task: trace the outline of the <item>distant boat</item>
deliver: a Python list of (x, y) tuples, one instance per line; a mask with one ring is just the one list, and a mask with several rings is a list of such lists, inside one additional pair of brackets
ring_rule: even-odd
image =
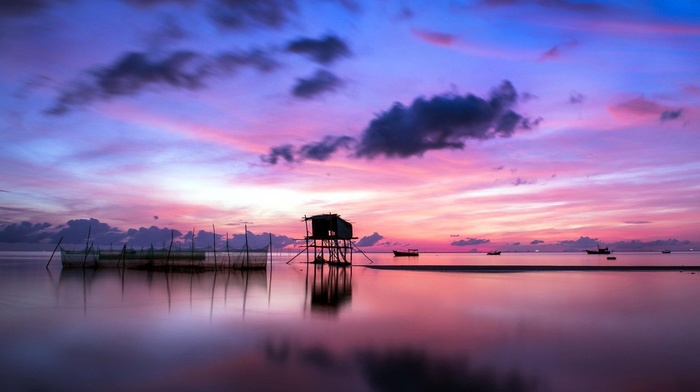
[(609, 254), (612, 252), (607, 248), (609, 247), (602, 248), (599, 246), (597, 246), (597, 250), (586, 250), (587, 254)]
[(501, 253), (501, 251), (491, 251), (486, 253), (488, 254), (486, 255), (500, 255)]
[(666, 254), (671, 253), (671, 250), (663, 250), (660, 252)]
[(616, 260), (616, 257), (612, 256), (608, 257), (607, 256), (607, 260)]
[(409, 249), (406, 251), (401, 251), (393, 250), (394, 256), (398, 257), (403, 256), (419, 256), (419, 252), (418, 249)]

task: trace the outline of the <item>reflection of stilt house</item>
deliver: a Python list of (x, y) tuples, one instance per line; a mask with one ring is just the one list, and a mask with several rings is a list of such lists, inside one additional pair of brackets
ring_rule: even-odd
[(337, 313), (341, 306), (350, 302), (352, 294), (352, 269), (332, 265), (328, 266), (322, 264), (314, 266), (311, 301), (311, 310), (315, 312), (333, 314)]
[[(325, 263), (339, 265), (350, 265), (352, 262), (352, 239), (356, 239), (353, 235), (352, 224), (344, 220), (337, 214), (322, 214), (303, 218), (306, 223), (306, 238), (305, 236), (308, 257), (313, 250), (313, 263)], [(311, 223), (311, 232), (309, 232), (309, 220)]]

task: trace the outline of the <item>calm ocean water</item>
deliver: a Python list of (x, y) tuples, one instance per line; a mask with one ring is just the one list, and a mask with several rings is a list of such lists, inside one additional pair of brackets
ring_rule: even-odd
[[(272, 269), (265, 272), (176, 273), (105, 270), (65, 270), (56, 259), (48, 270), (44, 268), (51, 252), (0, 252), (0, 378), (2, 391), (50, 390), (55, 391), (193, 390), (224, 391), (700, 391), (700, 305), (700, 274), (687, 271), (645, 272), (577, 272), (459, 273), (373, 270), (357, 266), (351, 269), (318, 268), (304, 264), (301, 256), (289, 264), (284, 264), (293, 254), (276, 254)], [(395, 258), (389, 254), (368, 254), (375, 264), (476, 264), (585, 265), (700, 265), (700, 253), (616, 253), (614, 262), (604, 256), (567, 253), (523, 253), (488, 256), (481, 254), (422, 254), (417, 258)], [(361, 253), (354, 253), (355, 265), (370, 263)]]

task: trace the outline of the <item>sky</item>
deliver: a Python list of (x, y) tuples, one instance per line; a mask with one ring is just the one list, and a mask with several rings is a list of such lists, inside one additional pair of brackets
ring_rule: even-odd
[(334, 212), (352, 223), (359, 247), (366, 251), (414, 248), (433, 251), (538, 250), (579, 250), (600, 244), (619, 249), (700, 249), (700, 25), (700, 3), (695, 1), (497, 0), (449, 1), (273, 0), (12, 0), (0, 2), (0, 244), (53, 243), (65, 235), (84, 242), (88, 226), (99, 243), (163, 243), (173, 236), (186, 243), (193, 233), (227, 235), (275, 236), (276, 247), (289, 247), (305, 235), (304, 216)]

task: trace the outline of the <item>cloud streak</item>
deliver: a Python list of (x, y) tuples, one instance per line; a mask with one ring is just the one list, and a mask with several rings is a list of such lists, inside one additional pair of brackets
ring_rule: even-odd
[(206, 79), (216, 75), (229, 75), (243, 67), (252, 67), (261, 72), (269, 72), (277, 67), (278, 63), (266, 53), (259, 50), (252, 50), (247, 52), (224, 52), (212, 57), (189, 51), (175, 51), (164, 57), (156, 59), (142, 52), (129, 52), (123, 55), (112, 64), (85, 72), (80, 79), (61, 92), (54, 105), (46, 111), (47, 114), (60, 115), (67, 113), (73, 107), (85, 105), (100, 100), (106, 100), (112, 97), (135, 95), (153, 86), (164, 86), (175, 88), (192, 90), (203, 87)]
[(298, 8), (296, 1), (288, 0), (258, 0), (254, 1), (242, 0), (215, 0), (211, 6), (209, 14), (212, 20), (219, 26), (226, 29), (236, 30), (258, 28), (267, 28), (280, 29), (285, 25), (296, 15)]
[(567, 50), (574, 47), (578, 46), (578, 41), (572, 40), (556, 45), (545, 52), (539, 57), (539, 61), (544, 61), (557, 59), (561, 57), (563, 50)]
[(412, 29), (411, 32), (419, 39), (425, 42), (433, 45), (444, 46), (450, 46), (456, 43), (460, 38), (456, 35), (439, 32), (420, 29)]
[(660, 115), (659, 119), (663, 122), (678, 119), (682, 116), (683, 109), (679, 109), (677, 110), (664, 110)]
[(291, 53), (302, 55), (320, 64), (325, 65), (331, 64), (340, 58), (351, 56), (351, 52), (346, 42), (333, 35), (326, 35), (320, 39), (306, 38), (300, 38), (290, 42), (287, 46), (286, 50)]
[(299, 98), (310, 99), (326, 93), (335, 91), (343, 86), (344, 82), (334, 74), (326, 70), (318, 70), (315, 74), (308, 78), (299, 78), (292, 90), (292, 95)]

